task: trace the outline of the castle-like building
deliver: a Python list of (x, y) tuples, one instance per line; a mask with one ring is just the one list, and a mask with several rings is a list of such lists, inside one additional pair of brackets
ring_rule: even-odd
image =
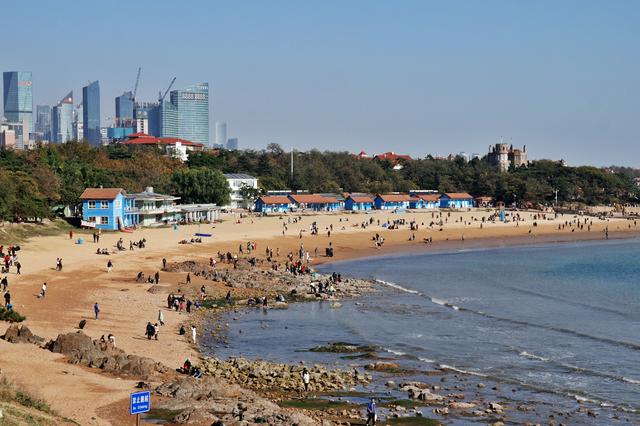
[(526, 148), (526, 145), (521, 149), (514, 148), (513, 146), (505, 143), (499, 143), (489, 147), (488, 160), (493, 166), (498, 168), (502, 171), (507, 171), (510, 165), (514, 165), (516, 167), (528, 164)]

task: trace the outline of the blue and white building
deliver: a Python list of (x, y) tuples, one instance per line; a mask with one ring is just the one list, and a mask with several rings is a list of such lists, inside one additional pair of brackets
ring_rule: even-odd
[(261, 196), (256, 200), (255, 205), (255, 211), (265, 213), (284, 213), (289, 212), (291, 206), (291, 202), (287, 196)]
[(365, 195), (357, 195), (351, 194), (345, 199), (344, 206), (345, 210), (352, 211), (366, 211), (373, 210), (374, 206), (374, 200), (371, 196)]
[(466, 193), (446, 193), (441, 195), (439, 200), (441, 208), (453, 208), (457, 209), (462, 208), (470, 208), (474, 206), (474, 198), (470, 194)]
[(374, 200), (375, 208), (379, 210), (399, 210), (406, 209), (410, 207), (411, 197), (407, 194), (378, 194)]

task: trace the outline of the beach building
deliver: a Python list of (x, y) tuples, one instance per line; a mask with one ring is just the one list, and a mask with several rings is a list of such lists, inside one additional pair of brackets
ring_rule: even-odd
[(410, 206), (411, 197), (407, 194), (401, 194), (397, 193), (395, 194), (379, 194), (375, 197), (374, 202), (375, 208), (379, 210), (408, 209)]
[(475, 205), (478, 207), (484, 208), (488, 208), (493, 206), (493, 198), (489, 196), (481, 196), (475, 198)]
[(315, 211), (335, 211), (340, 209), (343, 207), (343, 203), (339, 199), (334, 196), (315, 194), (290, 194), (288, 197), (291, 202), (291, 208), (308, 209)]
[(408, 206), (412, 209), (437, 209), (440, 205), (440, 194), (412, 194), (411, 199)]
[(125, 140), (121, 143), (125, 146), (154, 146), (164, 151), (164, 153), (179, 159), (182, 161), (187, 161), (189, 153), (193, 151), (204, 151), (204, 145), (186, 140), (173, 137), (158, 137), (152, 136), (142, 133), (134, 133), (127, 136)]
[(152, 187), (147, 187), (144, 192), (127, 194), (123, 188), (87, 188), (80, 197), (82, 204), (82, 226), (106, 230), (120, 230), (137, 226), (150, 227), (182, 222), (186, 223), (207, 221), (212, 222), (219, 218), (220, 208), (214, 204), (192, 204), (180, 205), (176, 203), (179, 197), (155, 193)]
[(247, 174), (237, 173), (232, 173), (230, 174), (224, 174), (225, 178), (227, 179), (230, 190), (230, 203), (227, 207), (232, 209), (239, 208), (248, 208), (252, 207), (249, 205), (252, 200), (246, 199), (242, 194), (242, 187), (248, 187), (254, 189), (258, 189), (258, 179), (255, 177)]
[(363, 195), (349, 194), (345, 200), (344, 207), (346, 210), (353, 211), (368, 211), (374, 209), (374, 201), (373, 197), (367, 195)]
[(470, 194), (466, 193), (445, 193), (440, 196), (439, 200), (441, 208), (469, 208), (474, 206), (474, 198)]
[(255, 203), (255, 211), (265, 213), (271, 213), (276, 212), (281, 213), (285, 213), (289, 211), (291, 202), (287, 196), (276, 195), (274, 196), (262, 196), (257, 199)]

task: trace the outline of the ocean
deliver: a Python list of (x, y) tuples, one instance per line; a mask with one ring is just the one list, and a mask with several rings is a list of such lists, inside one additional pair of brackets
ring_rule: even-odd
[(309, 348), (332, 341), (372, 344), (409, 365), (422, 365), (425, 369), (448, 368), (479, 380), (517, 388), (520, 401), (535, 400), (552, 407), (570, 410), (580, 401), (609, 412), (608, 419), (617, 411), (635, 423), (640, 406), (640, 239), (585, 242), (393, 255), (333, 263), (319, 268), (321, 272), (339, 272), (344, 276), (378, 279), (383, 290), (333, 309), (329, 303), (292, 304), (288, 310), (250, 310), (230, 318), (229, 340), (227, 346), (211, 344), (208, 350), (219, 357), (240, 355), (287, 362), (320, 362), (331, 365), (351, 365), (336, 354), (307, 352)]

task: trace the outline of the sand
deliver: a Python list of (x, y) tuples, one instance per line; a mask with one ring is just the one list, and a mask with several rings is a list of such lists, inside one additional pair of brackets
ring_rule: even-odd
[[(111, 333), (116, 336), (117, 345), (129, 353), (150, 357), (172, 367), (181, 365), (185, 358), (198, 359), (198, 353), (185, 336), (178, 336), (179, 324), (190, 324), (187, 314), (166, 310), (166, 294), (188, 287), (183, 284), (187, 275), (161, 272), (158, 292), (149, 292), (150, 284), (135, 284), (135, 276), (140, 270), (151, 276), (162, 267), (162, 258), (172, 261), (213, 258), (218, 251), (237, 253), (239, 244), (251, 240), (257, 243), (256, 255), (263, 258), (265, 248), (280, 249), (280, 258), (283, 262), (287, 253), (298, 249), (301, 243), (313, 254), (316, 247), (322, 255), (330, 241), (335, 249), (335, 258), (317, 257), (312, 264), (336, 260), (412, 250), (437, 250), (453, 248), (604, 238), (604, 229), (608, 227), (611, 238), (638, 235), (637, 223), (624, 219), (594, 219), (591, 231), (568, 226), (558, 231), (558, 225), (578, 218), (567, 215), (551, 220), (537, 220), (538, 226), (534, 227), (533, 213), (520, 212), (523, 222), (485, 223), (480, 230), (480, 218), (492, 214), (485, 210), (444, 213), (447, 223), (429, 228), (429, 222), (436, 220), (429, 211), (394, 214), (390, 212), (320, 214), (304, 216), (299, 223), (289, 223), (283, 237), (283, 224), (294, 215), (240, 218), (238, 214), (225, 215), (222, 223), (139, 230), (132, 234), (103, 232), (99, 244), (92, 243), (91, 233), (77, 232), (71, 240), (68, 235), (35, 238), (21, 244), (22, 250), (18, 253), (23, 275), (8, 274), (14, 308), (27, 317), (25, 324), (36, 334), (51, 340), (61, 333), (76, 331), (80, 319), (87, 319), (86, 333), (94, 338)], [(4, 374), (48, 402), (53, 410), (84, 425), (122, 424), (128, 417), (128, 396), (135, 382), (116, 378), (85, 368), (65, 363), (62, 357), (28, 344), (12, 345), (0, 340), (0, 366)], [(98, 247), (114, 249), (118, 238), (123, 238), (127, 249), (131, 240), (147, 239), (147, 247), (105, 256), (94, 253)], [(160, 308), (164, 313), (165, 325), (161, 328), (159, 341), (147, 340), (143, 333), (147, 321), (156, 322)], [(420, 227), (417, 231), (384, 229), (376, 224), (398, 219), (415, 220)], [(192, 290), (206, 284), (208, 292), (216, 296), (224, 296), (227, 288), (193, 276)], [(200, 244), (178, 244), (179, 240), (192, 238), (195, 232), (214, 233)], [(383, 248), (376, 249), (372, 239), (377, 232), (385, 238)], [(317, 221), (320, 235), (309, 235), (309, 225)], [(99, 303), (101, 311), (99, 320), (93, 320), (93, 305)], [(48, 284), (46, 298), (37, 297), (43, 282)], [(57, 257), (63, 258), (63, 272), (54, 270)], [(375, 221), (366, 230), (355, 226), (370, 219)], [(106, 265), (110, 258), (114, 264), (113, 272), (107, 274)], [(327, 237), (327, 228), (333, 224), (332, 237)], [(423, 238), (433, 238), (433, 244), (425, 244)], [(78, 237), (84, 238), (84, 244), (75, 244)], [(12, 241), (0, 241), (7, 247)], [(408, 241), (413, 233), (416, 241)]]

